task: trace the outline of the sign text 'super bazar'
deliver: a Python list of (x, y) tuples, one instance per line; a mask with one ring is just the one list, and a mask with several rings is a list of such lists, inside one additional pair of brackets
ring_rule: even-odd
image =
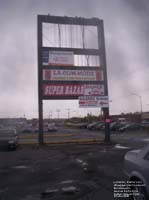
[(54, 69), (48, 70), (50, 69), (47, 69), (43, 70), (43, 80), (63, 80), (70, 81), (74, 80), (79, 81), (103, 81), (103, 71), (101, 70), (64, 70)]
[(75, 96), (80, 96), (87, 95), (85, 96), (91, 95), (89, 96), (100, 95), (104, 95), (104, 85), (94, 84), (43, 84), (43, 96)]

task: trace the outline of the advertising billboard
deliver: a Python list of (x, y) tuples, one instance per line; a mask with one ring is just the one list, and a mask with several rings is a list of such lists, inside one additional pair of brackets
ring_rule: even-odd
[(48, 70), (50, 69), (44, 69), (43, 72), (43, 80), (49, 80), (53, 81), (55, 80), (62, 81), (60, 80), (69, 81), (103, 81), (103, 71), (101, 70), (64, 70), (54, 69)]
[(43, 84), (42, 90), (43, 92), (43, 96), (50, 97), (56, 97), (61, 96), (59, 97), (73, 96), (77, 97), (82, 96), (87, 96), (104, 95), (104, 85), (96, 84)]
[(66, 51), (50, 51), (46, 50), (42, 52), (42, 65), (45, 66), (43, 65), (54, 66), (74, 66), (74, 57), (73, 52), (69, 51), (68, 52)]
[(89, 107), (100, 107), (105, 108), (109, 107), (109, 100), (108, 96), (80, 96), (79, 99), (79, 106), (80, 108)]

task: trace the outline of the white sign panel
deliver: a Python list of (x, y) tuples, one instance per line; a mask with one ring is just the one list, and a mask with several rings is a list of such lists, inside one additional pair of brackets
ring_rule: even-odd
[(79, 99), (79, 105), (80, 109), (82, 106), (82, 108), (87, 107), (100, 107), (105, 108), (109, 107), (109, 100), (108, 96), (80, 96)]
[(62, 81), (60, 80), (70, 81), (74, 81), (72, 80), (77, 81), (103, 81), (103, 71), (101, 70), (64, 70), (54, 69), (48, 70), (50, 69), (46, 69), (44, 70), (43, 71), (43, 80), (55, 80)]
[(48, 65), (51, 66), (74, 66), (74, 57), (73, 52), (59, 51), (49, 51)]

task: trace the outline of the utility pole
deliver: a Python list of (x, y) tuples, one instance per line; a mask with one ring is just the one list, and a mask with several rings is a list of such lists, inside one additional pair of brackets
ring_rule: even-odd
[(51, 120), (52, 118), (52, 111), (50, 111), (50, 116), (49, 114)]
[(140, 102), (140, 109), (141, 119), (142, 121), (142, 99), (141, 95), (139, 95), (135, 93), (131, 93), (131, 95), (134, 95), (138, 97)]
[(100, 120), (102, 121), (103, 120), (102, 115), (102, 106), (100, 109)]
[(66, 109), (68, 112), (68, 120), (70, 117), (70, 108)]
[(60, 109), (57, 109), (58, 118), (59, 120), (59, 117)]

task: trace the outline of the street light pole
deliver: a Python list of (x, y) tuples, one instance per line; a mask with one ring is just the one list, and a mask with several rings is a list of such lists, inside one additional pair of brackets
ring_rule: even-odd
[(68, 120), (70, 117), (70, 108), (66, 109), (68, 112)]
[(139, 97), (140, 105), (141, 118), (142, 120), (142, 99), (141, 95), (135, 94), (137, 93), (133, 93), (130, 95), (134, 95), (138, 97)]
[(51, 120), (52, 118), (52, 111), (50, 111), (50, 116), (49, 114)]
[(60, 109), (57, 109), (58, 117), (58, 119), (59, 121), (59, 117)]

